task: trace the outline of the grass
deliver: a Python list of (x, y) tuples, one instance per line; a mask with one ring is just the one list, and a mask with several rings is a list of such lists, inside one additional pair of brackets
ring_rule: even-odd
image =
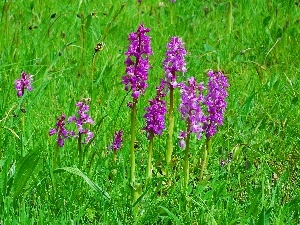
[[(300, 34), (300, 8), (292, 1), (273, 0), (269, 1), (232, 1), (232, 21), (229, 21), (230, 1), (177, 1), (173, 5), (168, 1), (145, 1), (139, 6), (136, 1), (101, 1), (96, 2), (80, 1), (66, 1), (59, 3), (50, 0), (46, 3), (35, 1), (1, 1), (0, 6), (0, 63), (0, 190), (0, 224), (204, 224), (300, 224), (299, 136), (299, 116)], [(205, 141), (198, 141), (192, 138), (190, 142), (190, 180), (187, 192), (182, 191), (184, 153), (174, 140), (171, 181), (164, 177), (166, 133), (161, 137), (155, 138), (153, 157), (153, 181), (151, 186), (142, 189), (142, 196), (137, 204), (138, 212), (134, 220), (131, 215), (130, 194), (128, 187), (130, 131), (130, 110), (125, 106), (131, 97), (126, 95), (120, 78), (125, 74), (124, 53), (128, 45), (127, 37), (130, 32), (135, 31), (141, 22), (151, 29), (150, 33), (154, 55), (150, 57), (149, 88), (138, 104), (137, 121), (137, 138), (139, 145), (136, 151), (136, 180), (143, 186), (146, 176), (148, 140), (141, 130), (144, 124), (143, 115), (149, 99), (155, 96), (155, 87), (164, 75), (162, 67), (166, 45), (171, 36), (181, 36), (188, 52), (186, 77), (195, 76), (198, 81), (206, 81), (205, 74), (209, 68), (223, 70), (229, 78), (230, 85), (228, 103), (224, 124), (213, 139), (206, 180), (199, 181), (200, 168), (199, 163)], [(56, 146), (55, 137), (48, 137), (49, 129), (55, 126), (57, 116), (64, 112), (67, 116), (74, 114), (76, 102), (83, 98), (90, 98), (91, 116), (97, 123), (90, 128), (95, 132), (95, 139), (86, 149), (86, 165), (78, 170), (77, 140), (67, 140), (64, 147), (59, 149), (60, 169), (53, 170), (52, 161)], [(18, 100), (13, 84), (23, 70), (34, 75), (33, 91)], [(107, 149), (117, 128), (124, 130), (124, 143), (114, 164), (113, 153), (107, 154)], [(175, 110), (175, 136), (184, 125)], [(229, 153), (233, 153), (233, 160), (224, 167), (219, 166), (221, 159), (226, 159)], [(95, 44), (104, 41), (105, 47), (93, 57)], [(175, 109), (179, 102), (179, 93), (175, 94)], [(26, 114), (20, 111), (21, 106), (26, 109)]]

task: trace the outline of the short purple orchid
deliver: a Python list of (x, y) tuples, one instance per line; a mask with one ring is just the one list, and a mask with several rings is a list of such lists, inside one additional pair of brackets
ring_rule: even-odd
[(215, 72), (211, 70), (206, 74), (209, 78), (208, 87), (208, 93), (205, 97), (204, 99), (204, 103), (207, 107), (208, 116), (207, 117), (206, 122), (203, 129), (205, 130), (207, 138), (208, 137), (212, 137), (217, 131), (217, 126), (223, 125), (224, 113), (227, 106), (227, 103), (225, 99), (228, 97), (227, 89), (229, 86), (227, 77), (220, 71)]
[(84, 124), (93, 124), (94, 122), (91, 118), (87, 113), (89, 110), (89, 106), (83, 103), (83, 102), (79, 102), (75, 105), (79, 108), (78, 113), (77, 111), (79, 117), (76, 117), (76, 115), (72, 116), (68, 118), (68, 123), (75, 122), (76, 125), (78, 130), (78, 133), (77, 133), (73, 131), (69, 134), (74, 137), (78, 137), (79, 134), (86, 134), (87, 136), (85, 140), (85, 143), (87, 143), (94, 137), (94, 133), (83, 127)]
[(32, 89), (33, 89), (31, 84), (33, 80), (33, 75), (27, 74), (23, 71), (21, 74), (21, 78), (17, 79), (15, 82), (15, 88), (17, 91), (17, 96), (20, 97), (24, 95), (25, 89), (29, 90), (27, 91), (32, 91)]
[(57, 142), (60, 147), (63, 147), (64, 145), (64, 140), (69, 138), (70, 136), (70, 132), (66, 130), (65, 125), (65, 121), (66, 117), (63, 113), (62, 116), (59, 118), (57, 118), (56, 128), (50, 129), (49, 134), (51, 136), (57, 133), (58, 135), (58, 137)]
[(121, 146), (123, 141), (122, 136), (123, 136), (123, 132), (124, 131), (120, 130), (115, 132), (113, 141), (110, 146), (109, 149), (113, 150), (115, 152), (120, 149)]
[(126, 91), (132, 90), (132, 96), (135, 101), (143, 94), (145, 93), (145, 90), (148, 86), (147, 82), (148, 78), (148, 71), (150, 67), (149, 62), (148, 56), (153, 54), (151, 49), (150, 42), (150, 38), (146, 35), (150, 30), (150, 28), (145, 28), (143, 23), (138, 28), (136, 32), (131, 32), (128, 38), (130, 42), (128, 49), (128, 51), (124, 53), (127, 57), (125, 61), (126, 69), (126, 75), (122, 77), (122, 82), (125, 86)]
[[(202, 110), (201, 105), (204, 99), (202, 92), (205, 88), (202, 83), (197, 84), (196, 79), (192, 77), (188, 79), (188, 85), (183, 82), (179, 83), (180, 88), (181, 100), (179, 110), (181, 113), (181, 119), (186, 120), (188, 126), (186, 130), (196, 134), (197, 140), (201, 138), (203, 130), (203, 124), (205, 123), (206, 119), (205, 115), (204, 115)], [(180, 144), (179, 142), (180, 147), (184, 147), (185, 143), (184, 142), (184, 138), (188, 135), (187, 132), (180, 131), (179, 140), (180, 138)]]
[(156, 97), (154, 98), (155, 99), (149, 100), (150, 106), (146, 107), (146, 112), (144, 116), (146, 120), (146, 126), (142, 129), (145, 130), (148, 134), (148, 138), (150, 137), (149, 133), (152, 133), (158, 135), (162, 135), (162, 133), (165, 128), (165, 116), (167, 111), (166, 108), (166, 102), (161, 99), (167, 95), (163, 92), (165, 87), (165, 83), (162, 79), (160, 86), (156, 87), (157, 93)]

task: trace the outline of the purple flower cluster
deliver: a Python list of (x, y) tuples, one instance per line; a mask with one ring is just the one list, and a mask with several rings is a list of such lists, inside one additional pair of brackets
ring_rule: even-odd
[[(188, 126), (187, 130), (191, 132), (196, 134), (197, 139), (201, 138), (203, 130), (203, 123), (205, 123), (206, 118), (202, 111), (201, 104), (203, 103), (204, 99), (202, 92), (205, 89), (202, 83), (197, 84), (196, 79), (192, 77), (188, 79), (188, 86), (183, 82), (179, 84), (181, 96), (181, 102), (179, 108), (181, 115), (182, 120), (188, 121), (189, 128)], [(184, 141), (183, 141), (187, 134), (186, 132), (181, 131), (179, 136), (180, 142), (180, 146), (184, 146)]]
[(149, 62), (148, 56), (153, 54), (151, 49), (150, 42), (150, 37), (145, 35), (151, 30), (149, 28), (145, 28), (142, 23), (138, 28), (136, 32), (131, 32), (128, 38), (130, 42), (128, 49), (128, 51), (124, 53), (127, 57), (125, 61), (126, 69), (126, 75), (122, 77), (122, 82), (125, 86), (126, 91), (132, 90), (132, 96), (136, 101), (140, 96), (140, 95), (144, 94), (145, 90), (148, 86), (147, 82), (148, 78), (148, 71), (150, 67)]
[(177, 85), (176, 76), (176, 72), (186, 72), (187, 70), (186, 68), (185, 57), (187, 53), (184, 47), (184, 43), (182, 41), (179, 37), (171, 37), (169, 42), (166, 47), (167, 48), (166, 57), (163, 63), (164, 71), (165, 69), (166, 82), (168, 82), (171, 86), (175, 88)]
[(15, 83), (15, 88), (17, 92), (17, 96), (20, 97), (24, 95), (24, 92), (26, 88), (28, 91), (32, 91), (32, 86), (31, 84), (33, 80), (33, 75), (27, 74), (23, 71), (21, 74), (21, 78), (16, 80)]
[(116, 152), (116, 151), (120, 149), (121, 146), (123, 141), (122, 136), (123, 136), (123, 132), (124, 131), (120, 130), (115, 132), (113, 141), (109, 148), (114, 151)]
[(219, 126), (223, 124), (224, 113), (227, 106), (227, 104), (225, 100), (228, 96), (227, 89), (229, 86), (228, 81), (225, 75), (220, 71), (215, 72), (211, 70), (206, 74), (209, 78), (208, 87), (208, 93), (205, 97), (204, 103), (207, 107), (207, 111), (208, 115), (206, 120), (208, 121), (204, 124), (204, 129), (206, 133), (206, 136), (209, 137), (213, 136), (217, 131), (217, 126)]
[(79, 134), (87, 134), (85, 141), (87, 143), (93, 138), (94, 134), (94, 133), (83, 127), (83, 125), (89, 123), (89, 124), (93, 124), (94, 122), (91, 118), (87, 113), (89, 110), (89, 106), (81, 102), (79, 102), (75, 105), (79, 108), (78, 113), (79, 117), (77, 119), (76, 115), (72, 116), (68, 118), (68, 123), (75, 122), (76, 125), (78, 130), (78, 134), (77, 135), (74, 131), (70, 134), (74, 137), (78, 137)]
[(146, 107), (146, 112), (144, 116), (146, 120), (146, 126), (142, 129), (145, 130), (148, 134), (148, 138), (150, 137), (150, 133), (158, 135), (162, 135), (162, 132), (165, 128), (165, 115), (167, 111), (166, 108), (166, 102), (161, 98), (165, 97), (164, 89), (165, 87), (165, 83), (162, 79), (160, 86), (156, 87), (157, 93), (156, 97), (154, 99), (150, 100), (149, 99), (150, 106)]
[(70, 132), (66, 130), (65, 125), (65, 120), (66, 118), (64, 114), (61, 114), (63, 115), (59, 118), (57, 118), (56, 128), (50, 129), (49, 134), (51, 136), (57, 133), (58, 133), (58, 145), (61, 147), (63, 147), (64, 143), (64, 140), (70, 137)]

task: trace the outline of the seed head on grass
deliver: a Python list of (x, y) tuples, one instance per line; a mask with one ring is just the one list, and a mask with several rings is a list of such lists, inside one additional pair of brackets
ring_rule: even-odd
[(185, 72), (187, 71), (186, 66), (185, 57), (187, 53), (184, 47), (184, 43), (182, 42), (181, 38), (177, 37), (171, 37), (170, 41), (167, 45), (166, 47), (167, 47), (166, 57), (163, 63), (163, 65), (165, 72), (166, 80), (169, 84), (170, 85), (175, 88), (177, 85), (176, 76), (176, 72)]
[(125, 61), (126, 69), (126, 75), (122, 77), (122, 82), (125, 86), (125, 90), (128, 91), (132, 90), (132, 96), (135, 101), (143, 94), (145, 93), (145, 90), (148, 86), (147, 82), (148, 78), (148, 71), (150, 67), (149, 62), (148, 56), (153, 54), (151, 49), (150, 42), (150, 38), (146, 35), (150, 30), (150, 28), (145, 28), (143, 23), (138, 28), (136, 32), (130, 33), (128, 39), (130, 42), (128, 49), (128, 51), (124, 53), (127, 57)]
[(166, 108), (166, 102), (161, 98), (166, 96), (163, 92), (165, 84), (164, 81), (161, 81), (161, 85), (157, 87), (156, 86), (157, 92), (157, 94), (155, 98), (151, 100), (149, 100), (150, 106), (146, 107), (146, 112), (144, 116), (146, 120), (146, 126), (142, 129), (144, 130), (148, 133), (148, 137), (149, 139), (150, 133), (152, 133), (156, 135), (162, 135), (162, 133), (165, 128), (165, 115), (167, 111)]
[(27, 74), (23, 71), (21, 74), (21, 78), (20, 78), (15, 81), (15, 88), (17, 92), (17, 96), (20, 97), (22, 97), (24, 94), (26, 88), (28, 91), (32, 91), (32, 89), (33, 89), (31, 84), (33, 80), (33, 75)]
[[(203, 124), (205, 123), (206, 119), (204, 115), (202, 110), (201, 105), (204, 100), (202, 92), (205, 88), (202, 83), (197, 83), (195, 77), (188, 78), (188, 85), (182, 82), (178, 85), (180, 86), (181, 102), (179, 108), (180, 113), (181, 111), (181, 119), (187, 121), (189, 126), (188, 130), (196, 135), (197, 139), (201, 138), (203, 130)], [(187, 135), (187, 133), (181, 130), (179, 137), (180, 141), (179, 143), (180, 147), (184, 147), (185, 143), (184, 144), (184, 139)]]
[(68, 118), (68, 123), (75, 122), (76, 126), (77, 126), (78, 132), (73, 132), (75, 131), (70, 132), (70, 135), (76, 138), (77, 138), (79, 134), (86, 134), (87, 136), (85, 140), (85, 143), (88, 143), (93, 137), (94, 135), (95, 134), (86, 128), (84, 128), (84, 124), (93, 124), (94, 122), (91, 118), (87, 113), (89, 110), (89, 106), (83, 103), (83, 102), (79, 102), (75, 105), (78, 107), (78, 113), (77, 111), (78, 117), (75, 115)]
[(205, 97), (204, 103), (207, 107), (207, 111), (208, 115), (206, 121), (204, 125), (204, 129), (207, 137), (212, 137), (217, 131), (217, 126), (223, 125), (224, 113), (227, 107), (227, 103), (225, 99), (228, 97), (227, 88), (229, 87), (228, 80), (224, 74), (220, 71), (215, 72), (211, 70), (206, 74), (209, 78), (208, 87), (208, 93)]
[(60, 147), (63, 147), (64, 145), (64, 140), (69, 138), (70, 137), (70, 133), (65, 127), (65, 121), (66, 117), (63, 113), (62, 116), (59, 118), (57, 118), (56, 128), (54, 128), (50, 129), (49, 134), (51, 136), (57, 133), (58, 135), (58, 137), (57, 142)]
[(122, 136), (123, 136), (123, 132), (124, 131), (120, 130), (115, 132), (113, 141), (110, 146), (109, 149), (113, 150), (115, 152), (120, 149), (121, 146), (123, 141)]

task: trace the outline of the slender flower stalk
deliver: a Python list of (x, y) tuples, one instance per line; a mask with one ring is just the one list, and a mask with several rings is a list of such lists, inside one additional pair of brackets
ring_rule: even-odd
[(150, 142), (149, 144), (148, 155), (148, 160), (146, 178), (146, 184), (149, 184), (151, 180), (152, 176), (152, 167), (153, 145), (153, 140), (155, 135), (162, 135), (162, 133), (165, 128), (166, 101), (162, 100), (162, 99), (166, 94), (164, 93), (165, 83), (162, 79), (160, 87), (156, 87), (157, 91), (157, 94), (155, 98), (151, 100), (149, 100), (150, 106), (146, 107), (146, 112), (144, 116), (146, 120), (146, 126), (142, 129), (147, 132), (148, 138)]
[(217, 131), (217, 127), (223, 124), (224, 115), (227, 105), (226, 98), (228, 97), (227, 88), (229, 87), (228, 80), (224, 74), (220, 71), (215, 72), (211, 70), (206, 74), (209, 78), (208, 85), (208, 92), (204, 99), (204, 105), (206, 105), (208, 115), (206, 116), (206, 120), (203, 127), (207, 137), (204, 152), (203, 154), (202, 167), (200, 175), (200, 181), (203, 177), (204, 171), (206, 170), (208, 162), (208, 158), (212, 150), (212, 138)]
[(169, 125), (168, 130), (168, 134), (166, 154), (166, 162), (167, 166), (166, 170), (168, 171), (168, 168), (170, 164), (173, 150), (173, 142), (174, 120), (173, 112), (174, 108), (174, 90), (177, 86), (177, 80), (176, 73), (179, 72), (183, 72), (183, 73), (187, 71), (186, 66), (185, 60), (185, 56), (187, 53), (184, 47), (184, 43), (182, 41), (179, 37), (171, 37), (170, 41), (165, 48), (167, 48), (166, 57), (163, 63), (163, 65), (165, 72), (165, 80), (169, 87), (170, 93), (170, 102), (168, 119)]
[(110, 146), (109, 149), (111, 149), (113, 151), (114, 155), (114, 161), (116, 161), (116, 152), (121, 148), (123, 140), (122, 137), (123, 136), (123, 132), (124, 131), (120, 130), (115, 132), (113, 141)]
[(33, 75), (27, 74), (23, 71), (21, 74), (21, 78), (17, 79), (15, 82), (15, 88), (17, 92), (17, 96), (20, 97), (22, 97), (24, 94), (26, 88), (28, 91), (32, 91), (33, 88), (32, 87)]
[(205, 89), (202, 83), (197, 83), (195, 77), (188, 78), (188, 85), (183, 82), (178, 85), (180, 86), (181, 102), (179, 108), (180, 113), (181, 111), (181, 119), (186, 121), (187, 127), (185, 132), (180, 130), (179, 140), (180, 138), (179, 147), (185, 147), (185, 152), (184, 175), (184, 188), (186, 189), (188, 185), (189, 173), (189, 146), (190, 134), (192, 133), (196, 134), (196, 137), (198, 140), (201, 139), (203, 130), (203, 124), (206, 119), (202, 111), (201, 105), (204, 99), (202, 93), (203, 90)]
[[(33, 75), (26, 74), (24, 71), (21, 74), (21, 78), (15, 80), (15, 88), (17, 92), (17, 95), (19, 98), (23, 96), (25, 92), (26, 88), (28, 91), (32, 91), (32, 89), (33, 89), (31, 84), (33, 80)], [(22, 130), (23, 132), (21, 138), (21, 155), (23, 158), (24, 154), (24, 145), (23, 145), (25, 133), (25, 116), (23, 115), (21, 120), (22, 122)], [(24, 113), (25, 113), (25, 109), (22, 107), (19, 109)]]
[(128, 39), (130, 43), (127, 52), (124, 53), (127, 57), (125, 61), (126, 69), (126, 74), (122, 78), (122, 82), (125, 86), (125, 91), (132, 91), (132, 95), (133, 101), (128, 103), (128, 105), (131, 109), (131, 133), (130, 156), (130, 171), (129, 182), (131, 186), (132, 190), (132, 204), (136, 201), (137, 197), (137, 188), (135, 188), (135, 151), (134, 147), (135, 137), (136, 122), (137, 104), (139, 97), (145, 93), (145, 90), (148, 86), (147, 82), (148, 78), (148, 71), (150, 67), (148, 56), (153, 54), (151, 49), (150, 42), (150, 38), (146, 35), (150, 30), (149, 28), (145, 28), (143, 23), (138, 28), (136, 32), (130, 33)]
[(85, 133), (87, 136), (84, 143), (88, 143), (94, 136), (94, 135), (95, 134), (83, 126), (86, 124), (93, 124), (94, 122), (91, 118), (87, 113), (89, 110), (89, 106), (83, 103), (83, 102), (79, 102), (75, 105), (78, 107), (78, 113), (77, 111), (78, 117), (75, 115), (68, 118), (68, 123), (74, 122), (77, 128), (77, 132), (74, 131), (70, 132), (70, 136), (74, 137), (78, 139), (78, 146), (79, 162), (79, 166), (82, 166), (83, 159), (82, 144), (82, 137)]

